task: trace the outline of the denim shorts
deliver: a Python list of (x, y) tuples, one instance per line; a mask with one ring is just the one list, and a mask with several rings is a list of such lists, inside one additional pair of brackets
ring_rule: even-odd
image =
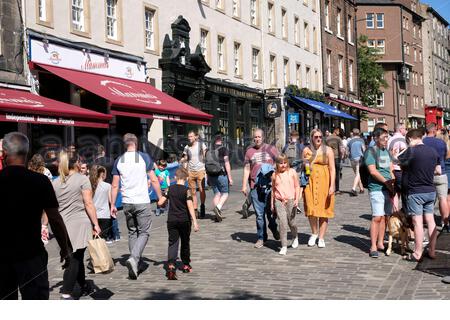
[(229, 192), (229, 188), (228, 179), (227, 175), (212, 176), (208, 175), (208, 183), (213, 189), (214, 194), (219, 193), (227, 193)]
[(427, 193), (421, 193), (408, 195), (406, 200), (407, 208), (408, 215), (419, 216), (425, 214), (434, 214), (434, 207), (436, 195), (436, 192), (431, 192)]
[(391, 215), (392, 211), (392, 202), (388, 191), (370, 191), (369, 194), (371, 207), (372, 209), (372, 216), (376, 217), (380, 216)]

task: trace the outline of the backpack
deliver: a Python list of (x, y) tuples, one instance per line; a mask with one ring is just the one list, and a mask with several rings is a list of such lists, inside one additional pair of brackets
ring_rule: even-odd
[(365, 162), (366, 158), (367, 158), (368, 152), (372, 152), (376, 161), (376, 166), (378, 160), (377, 158), (376, 151), (374, 147), (369, 147), (364, 153), (363, 157), (362, 158), (362, 162), (360, 162), (359, 169), (360, 179), (362, 184), (364, 188), (368, 188), (369, 182), (370, 173), (368, 167)]
[(207, 174), (212, 176), (216, 176), (220, 175), (224, 173), (224, 169), (222, 165), (219, 160), (219, 149), (223, 147), (222, 145), (221, 147), (213, 149), (207, 149), (205, 157), (205, 169)]
[(283, 153), (287, 156), (289, 163), (290, 167), (294, 167), (293, 168), (297, 167), (301, 164), (302, 160), (301, 158), (304, 147), (301, 143), (297, 142), (295, 144), (289, 143), (285, 146)]

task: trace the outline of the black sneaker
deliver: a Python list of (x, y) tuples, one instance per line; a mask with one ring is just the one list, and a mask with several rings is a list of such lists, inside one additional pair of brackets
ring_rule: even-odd
[(214, 207), (213, 211), (215, 214), (215, 219), (217, 222), (221, 222), (223, 219), (221, 214), (221, 210), (216, 207)]
[(352, 197), (356, 197), (358, 195), (356, 191), (357, 190), (351, 190), (350, 195)]

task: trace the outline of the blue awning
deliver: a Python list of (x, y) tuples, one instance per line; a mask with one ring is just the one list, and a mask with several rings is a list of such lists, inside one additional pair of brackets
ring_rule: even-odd
[(344, 112), (339, 110), (333, 106), (322, 102), (305, 98), (298, 97), (296, 96), (292, 96), (292, 98), (299, 102), (303, 103), (317, 111), (324, 113), (324, 115), (339, 117), (346, 119), (354, 120), (358, 120), (358, 119)]

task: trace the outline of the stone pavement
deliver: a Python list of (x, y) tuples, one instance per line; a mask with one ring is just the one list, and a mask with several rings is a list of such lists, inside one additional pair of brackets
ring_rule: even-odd
[[(88, 274), (87, 278), (94, 283), (97, 291), (90, 296), (81, 299), (450, 299), (450, 286), (441, 283), (441, 276), (450, 275), (450, 234), (442, 234), (438, 240), (438, 258), (417, 264), (404, 261), (397, 252), (388, 257), (383, 255), (378, 259), (369, 259), (368, 254), (369, 244), (370, 206), (367, 193), (354, 198), (345, 193), (336, 197), (335, 218), (330, 220), (330, 227), (325, 239), (327, 248), (307, 247), (307, 242), (310, 232), (307, 219), (302, 215), (296, 217), (299, 232), (300, 246), (296, 249), (289, 248), (287, 256), (278, 255), (279, 243), (270, 236), (266, 246), (260, 249), (252, 248), (256, 238), (256, 227), (254, 215), (244, 220), (239, 212), (244, 199), (240, 191), (243, 170), (233, 170), (235, 184), (231, 189), (230, 197), (224, 209), (225, 218), (222, 223), (216, 223), (210, 219), (200, 220), (200, 232), (191, 234), (191, 247), (193, 274), (178, 273), (178, 281), (166, 281), (164, 268), (167, 252), (167, 232), (165, 224), (166, 216), (154, 217), (150, 240), (144, 252), (145, 269), (136, 281), (129, 280), (125, 262), (128, 257), (127, 231), (122, 214), (120, 220), (122, 240), (108, 246), (117, 268), (110, 274)], [(59, 290), (62, 284), (62, 271), (59, 263), (57, 243), (52, 239), (47, 247), (49, 251), (49, 275), (51, 290), (50, 299), (59, 299)], [(341, 190), (349, 190), (353, 176), (350, 168), (345, 168)], [(208, 191), (207, 211), (211, 212), (212, 191)]]

